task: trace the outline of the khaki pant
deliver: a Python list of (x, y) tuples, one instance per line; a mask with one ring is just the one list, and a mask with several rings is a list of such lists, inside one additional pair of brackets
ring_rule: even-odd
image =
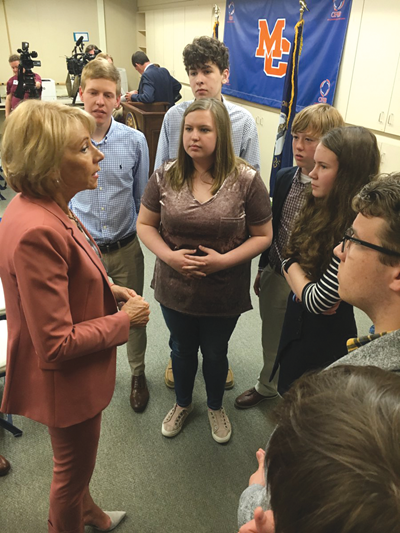
[[(143, 255), (138, 238), (136, 236), (134, 240), (124, 247), (112, 252), (103, 254), (102, 261), (109, 276), (113, 281), (117, 285), (133, 289), (138, 295), (143, 295), (144, 275), (144, 260)], [(138, 376), (144, 373), (145, 367), (144, 361), (147, 342), (147, 338), (146, 327), (140, 328), (131, 328), (127, 345), (127, 353), (132, 375)]]
[(290, 292), (290, 288), (284, 277), (276, 273), (269, 264), (264, 270), (261, 276), (259, 302), (262, 327), (263, 366), (256, 387), (257, 392), (265, 396), (273, 395), (277, 393), (277, 387), (279, 370), (270, 384), (269, 380), (276, 357), (286, 310), (288, 296)]

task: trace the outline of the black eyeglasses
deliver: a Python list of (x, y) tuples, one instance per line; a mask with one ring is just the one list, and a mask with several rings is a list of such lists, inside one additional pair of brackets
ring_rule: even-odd
[(344, 253), (346, 246), (346, 241), (353, 242), (365, 247), (369, 248), (384, 254), (397, 257), (400, 257), (400, 253), (371, 243), (358, 239), (354, 237), (354, 231), (351, 227), (345, 233), (345, 235), (343, 236), (341, 252)]

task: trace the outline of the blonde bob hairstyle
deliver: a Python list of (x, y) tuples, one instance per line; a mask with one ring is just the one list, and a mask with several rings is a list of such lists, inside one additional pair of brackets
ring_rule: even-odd
[(77, 107), (71, 107), (55, 102), (46, 102), (38, 100), (26, 100), (19, 105), (6, 120), (2, 143), (2, 164), (8, 183), (13, 190), (31, 197), (41, 198), (46, 197), (53, 198), (58, 188), (59, 170), (65, 149), (71, 141), (77, 125), (82, 124), (88, 131), (90, 135), (94, 132), (96, 124), (92, 116)]
[(234, 150), (232, 142), (231, 123), (229, 115), (225, 106), (221, 101), (214, 98), (196, 100), (185, 110), (181, 125), (178, 156), (175, 162), (167, 172), (166, 177), (170, 184), (172, 189), (178, 191), (182, 189), (186, 182), (190, 190), (192, 190), (192, 181), (194, 173), (194, 167), (192, 159), (185, 151), (183, 145), (183, 136), (185, 125), (185, 118), (191, 113), (195, 111), (210, 111), (216, 128), (217, 138), (213, 164), (209, 171), (213, 178), (213, 184), (211, 188), (211, 193), (215, 194), (229, 175), (234, 173), (237, 178), (239, 171), (239, 166), (243, 164), (250, 166), (248, 163), (236, 156)]

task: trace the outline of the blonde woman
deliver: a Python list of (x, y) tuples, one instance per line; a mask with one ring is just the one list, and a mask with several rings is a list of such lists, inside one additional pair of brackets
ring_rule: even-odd
[[(85, 525), (91, 525), (103, 531), (113, 530), (125, 516), (125, 512), (104, 512), (94, 503), (90, 495), (89, 483), (95, 466), (102, 412), (111, 400), (115, 383), (116, 361), (116, 346), (127, 342), (130, 327), (143, 327), (148, 321), (148, 304), (128, 288), (110, 285), (101, 261), (98, 247), (80, 222), (68, 208), (69, 201), (78, 191), (96, 188), (100, 161), (105, 157), (91, 144), (91, 135), (95, 127), (94, 119), (82, 110), (55, 103), (30, 100), (21, 104), (6, 121), (2, 145), (2, 162), (8, 183), (18, 193), (7, 208), (0, 226), (0, 272), (6, 301), (8, 331), (7, 378), (1, 410), (25, 416), (48, 426), (53, 450), (54, 467), (50, 495), (48, 531), (52, 533), (83, 533)], [(120, 313), (115, 302), (121, 302)]]

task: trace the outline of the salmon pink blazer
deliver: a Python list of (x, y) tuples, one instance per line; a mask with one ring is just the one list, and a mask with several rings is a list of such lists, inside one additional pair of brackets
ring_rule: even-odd
[(119, 312), (102, 262), (88, 242), (85, 236), (54, 201), (47, 199), (36, 199), (17, 194), (8, 207), (0, 224), (0, 274), (5, 294), (8, 334), (6, 381), (1, 412), (23, 415), (51, 427), (67, 427), (94, 417), (107, 406), (113, 396), (116, 370), (116, 346), (128, 341), (130, 323), (127, 313)]

